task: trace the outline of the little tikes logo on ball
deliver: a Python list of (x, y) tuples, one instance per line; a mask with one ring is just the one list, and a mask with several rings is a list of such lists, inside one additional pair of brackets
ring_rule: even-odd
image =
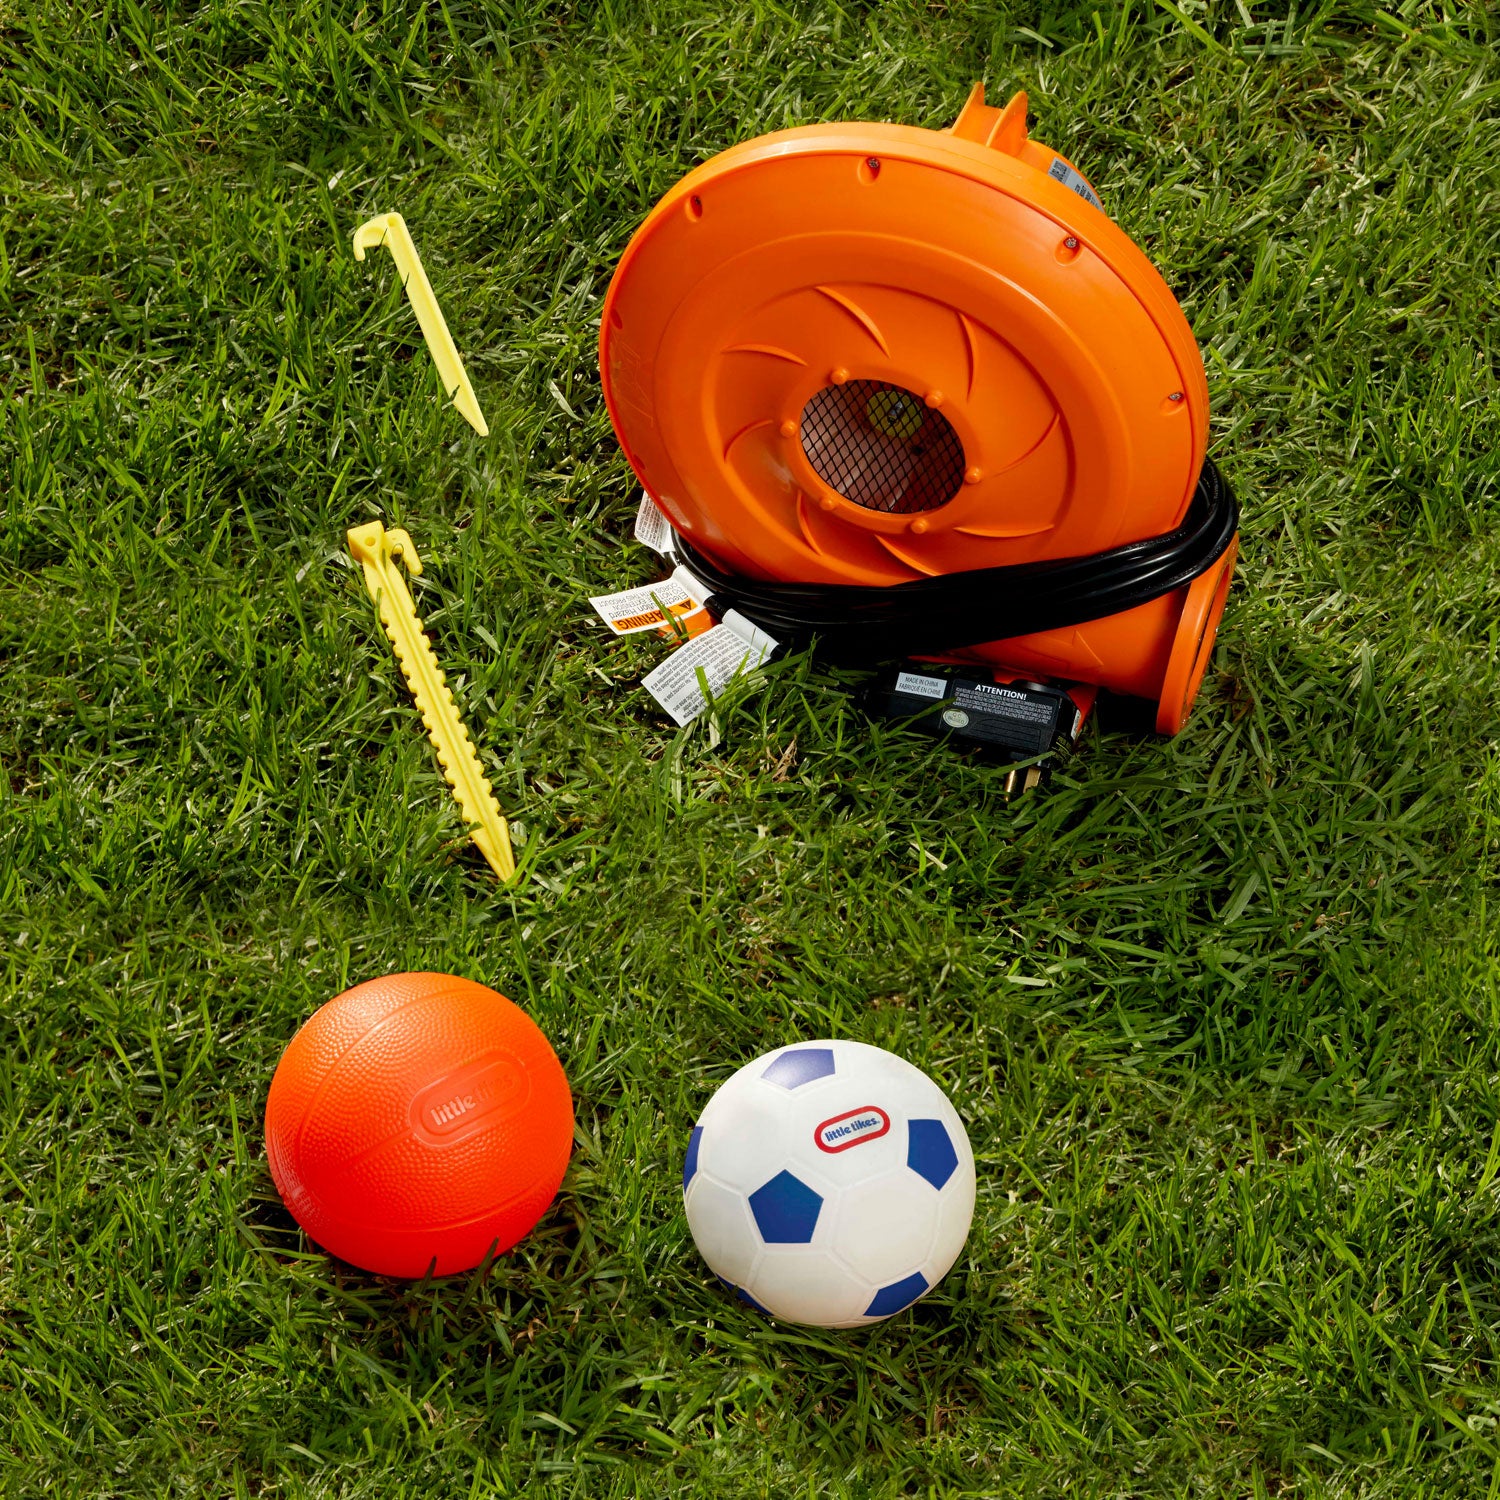
[(888, 1114), (877, 1106), (865, 1106), (836, 1116), (817, 1125), (815, 1129), (815, 1142), (819, 1149), (830, 1154), (841, 1152), (885, 1135), (890, 1131), (891, 1123)]
[(498, 1113), (510, 1118), (527, 1102), (531, 1090), (528, 1075), (517, 1061), (504, 1052), (492, 1051), (425, 1087), (412, 1102), (412, 1119), (419, 1133), (434, 1143), (455, 1140), (488, 1123)]

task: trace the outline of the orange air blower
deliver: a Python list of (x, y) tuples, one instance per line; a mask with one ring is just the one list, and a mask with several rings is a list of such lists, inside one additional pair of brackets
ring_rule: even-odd
[(949, 131), (880, 124), (825, 125), (777, 132), (729, 149), (689, 174), (658, 203), (628, 245), (606, 297), (600, 344), (604, 392), (617, 434), (640, 481), (674, 529), (687, 565), (714, 591), (713, 608), (733, 608), (782, 641), (814, 641), (838, 660), (872, 662), (907, 656), (967, 665), (995, 682), (1046, 680), (1067, 686), (1085, 711), (1097, 687), (1154, 701), (1159, 732), (1181, 729), (1207, 665), (1237, 552), (1237, 506), (1206, 453), (1209, 394), (1192, 330), (1159, 273), (1103, 210), (1091, 186), (1068, 160), (1027, 137), (1025, 94), (993, 109), (979, 84)]

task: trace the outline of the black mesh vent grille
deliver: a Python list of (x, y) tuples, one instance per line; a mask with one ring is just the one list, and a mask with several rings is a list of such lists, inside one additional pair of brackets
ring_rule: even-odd
[(883, 512), (907, 514), (935, 509), (952, 500), (962, 486), (966, 457), (955, 429), (937, 410), (927, 407), (921, 397), (898, 385), (872, 380), (855, 380), (822, 389), (809, 400), (801, 416), (801, 443), (810, 464), (823, 481), (852, 503)]

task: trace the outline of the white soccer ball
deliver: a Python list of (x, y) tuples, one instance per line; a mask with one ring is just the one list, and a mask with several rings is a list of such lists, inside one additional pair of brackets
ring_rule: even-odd
[(686, 1214), (695, 1243), (711, 1269), (743, 1300), (781, 1319), (826, 1327), (851, 1327), (880, 1321), (909, 1306), (933, 1287), (952, 1266), (967, 1237), (975, 1201), (975, 1168), (965, 1127), (940, 1088), (919, 1069), (888, 1051), (856, 1042), (820, 1040), (798, 1043), (764, 1055), (739, 1070), (716, 1091), (690, 1135), (683, 1174)]

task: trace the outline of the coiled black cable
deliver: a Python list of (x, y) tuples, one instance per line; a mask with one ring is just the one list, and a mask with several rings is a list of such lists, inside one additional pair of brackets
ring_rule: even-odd
[(981, 643), (1076, 625), (1133, 608), (1192, 581), (1222, 555), (1237, 533), (1238, 502), (1214, 462), (1206, 458), (1183, 523), (1170, 533), (1088, 555), (958, 572), (890, 586), (837, 585), (756, 580), (724, 571), (679, 535), (678, 552), (688, 567), (712, 592), (715, 613), (732, 608), (787, 646), (798, 648), (815, 642), (821, 655), (848, 665), (865, 665), (912, 655), (933, 655)]

